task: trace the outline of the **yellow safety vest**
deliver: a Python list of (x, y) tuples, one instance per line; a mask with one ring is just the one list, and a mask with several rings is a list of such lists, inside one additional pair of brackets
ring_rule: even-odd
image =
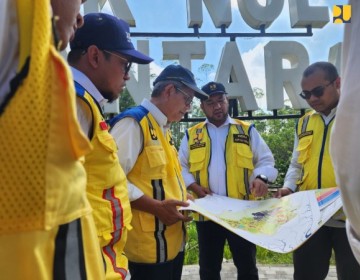
[(52, 41), (50, 12), (50, 1), (40, 0), (17, 0), (20, 51), (19, 56), (18, 74), (13, 81), (9, 97), (1, 107), (0, 111), (0, 176), (1, 180), (0, 193), (0, 234), (23, 231), (40, 230), (48, 230), (61, 224), (67, 223), (89, 213), (91, 209), (87, 200), (85, 191), (86, 181), (85, 171), (79, 159), (90, 150), (90, 144), (82, 133), (76, 118), (74, 89), (71, 74), (66, 63), (53, 46)]
[[(116, 117), (115, 121), (111, 122), (112, 127), (119, 120), (125, 117), (130, 117), (135, 119), (140, 125), (144, 139), (143, 147), (132, 170), (128, 174), (128, 180), (139, 188), (146, 195), (157, 200), (174, 199), (182, 201), (186, 201), (187, 197), (186, 190), (181, 174), (181, 169), (176, 149), (169, 130), (165, 137), (160, 127), (151, 114), (143, 106), (138, 106), (123, 113)], [(130, 261), (141, 263), (160, 263), (174, 259), (182, 248), (185, 238), (185, 230), (184, 223), (180, 221), (170, 226), (166, 226), (156, 217), (148, 213), (133, 209), (133, 217), (132, 222), (133, 230), (129, 232), (128, 239), (125, 249), (125, 253)]]
[[(249, 179), (253, 172), (254, 167), (253, 160), (253, 154), (251, 149), (249, 133), (251, 126), (250, 124), (239, 120), (235, 120), (236, 124), (230, 124), (228, 134), (225, 145), (226, 177), (226, 192), (228, 197), (243, 199), (254, 199), (254, 198), (250, 191)], [(189, 170), (193, 175), (197, 183), (204, 187), (209, 188), (209, 183), (208, 168), (210, 163), (211, 151), (211, 140), (208, 133), (207, 127), (205, 122), (202, 122), (188, 129), (187, 133), (188, 137), (189, 163)], [(195, 220), (204, 220), (203, 216), (194, 215)]]
[(329, 141), (332, 127), (334, 122), (334, 117), (327, 126), (325, 125), (321, 115), (310, 112), (299, 119), (298, 126), (297, 124), (298, 145), (296, 149), (299, 153), (298, 162), (302, 167), (301, 176), (297, 183), (299, 190), (310, 190), (315, 189), (335, 187), (336, 183), (334, 171), (329, 151)]
[[(325, 125), (321, 115), (317, 114), (313, 111), (304, 115), (299, 121), (297, 125), (297, 133), (299, 141), (297, 148), (299, 153), (298, 162), (302, 167), (300, 179), (297, 182), (297, 190), (307, 190), (336, 187), (337, 185), (333, 166), (329, 151), (329, 143), (332, 127), (334, 122), (334, 118), (330, 121), (328, 125)], [(332, 218), (336, 220), (341, 220), (345, 221), (346, 217), (342, 208), (334, 214)]]
[[(93, 213), (98, 235), (101, 239), (110, 240), (124, 229), (131, 229), (130, 223), (132, 218), (127, 186), (126, 176), (120, 165), (117, 154), (118, 150), (115, 141), (108, 130), (108, 126), (103, 117), (100, 108), (97, 103), (89, 93), (77, 83), (75, 83), (77, 96), (85, 101), (89, 106), (92, 112), (93, 120), (93, 128), (91, 142), (94, 150), (86, 156), (84, 165), (87, 172), (87, 190), (88, 198), (93, 209)], [(125, 244), (125, 240), (121, 238), (121, 242)]]

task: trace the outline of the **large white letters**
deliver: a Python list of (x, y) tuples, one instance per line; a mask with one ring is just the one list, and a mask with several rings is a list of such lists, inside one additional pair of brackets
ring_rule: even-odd
[[(299, 97), (301, 76), (303, 71), (309, 64), (309, 57), (307, 51), (303, 45), (295, 41), (271, 41), (264, 47), (264, 54), (267, 108), (269, 110), (280, 109), (284, 107), (284, 88), (294, 109), (308, 108), (307, 103)], [(248, 111), (257, 110), (258, 108), (249, 79), (240, 54), (236, 41), (225, 42), (218, 67), (215, 64), (216, 72), (215, 80), (225, 84), (230, 98), (238, 98), (242, 111)], [(228, 28), (232, 22), (231, 0), (187, 0), (187, 27), (192, 28), (197, 26), (201, 37), (201, 27), (203, 23), (203, 6), (205, 6), (211, 18), (215, 28)], [(279, 16), (284, 6), (284, 0), (267, 1), (263, 6), (256, 0), (237, 0), (239, 12), (247, 25), (256, 30), (270, 27)], [(287, 28), (305, 28), (309, 26), (313, 28), (323, 28), (329, 21), (329, 12), (327, 6), (310, 6), (307, 0), (289, 0), (289, 14), (291, 26)], [(181, 65), (190, 69), (193, 59), (204, 59), (206, 55), (206, 41), (183, 41), (162, 41), (163, 60), (178, 60)], [(149, 97), (151, 90), (151, 73), (149, 65), (136, 65), (131, 73), (131, 79), (127, 83), (127, 88), (138, 105), (144, 97)], [(83, 9), (85, 13), (101, 10), (107, 1), (115, 15), (125, 20), (132, 26), (136, 26), (136, 22), (126, 0), (87, 0)], [(335, 64), (340, 70), (341, 56), (341, 44), (339, 43), (331, 47), (328, 60)], [(148, 40), (137, 40), (137, 49), (151, 56)], [(284, 60), (288, 61), (289, 67), (285, 67)], [(117, 108), (116, 103), (111, 108)], [(161, 33), (160, 29), (155, 31)]]

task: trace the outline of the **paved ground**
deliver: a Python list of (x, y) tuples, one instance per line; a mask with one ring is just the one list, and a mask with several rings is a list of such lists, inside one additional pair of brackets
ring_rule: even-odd
[[(280, 266), (266, 265), (258, 265), (260, 280), (272, 280), (279, 279), (284, 280), (293, 279), (293, 267), (285, 265)], [(200, 279), (198, 273), (198, 265), (185, 265), (183, 271), (182, 280), (196, 280)], [(223, 280), (236, 280), (236, 275), (235, 268), (233, 263), (223, 263), (222, 268), (221, 275)], [(330, 270), (326, 279), (327, 280), (336, 280), (337, 276), (335, 267), (331, 266)]]

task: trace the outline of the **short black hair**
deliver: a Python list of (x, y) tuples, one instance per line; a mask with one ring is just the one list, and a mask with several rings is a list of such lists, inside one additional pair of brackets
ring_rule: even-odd
[(320, 70), (324, 72), (325, 74), (325, 79), (329, 81), (333, 81), (337, 79), (339, 76), (338, 72), (336, 68), (332, 63), (328, 62), (320, 61), (322, 62), (317, 62), (312, 64), (307, 67), (303, 73), (303, 77), (305, 78), (311, 75), (318, 70)]

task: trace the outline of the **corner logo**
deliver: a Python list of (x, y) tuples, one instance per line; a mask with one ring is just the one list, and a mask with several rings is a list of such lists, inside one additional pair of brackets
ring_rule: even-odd
[(351, 21), (351, 5), (334, 5), (333, 8), (333, 23), (337, 24), (346, 23), (350, 23)]

